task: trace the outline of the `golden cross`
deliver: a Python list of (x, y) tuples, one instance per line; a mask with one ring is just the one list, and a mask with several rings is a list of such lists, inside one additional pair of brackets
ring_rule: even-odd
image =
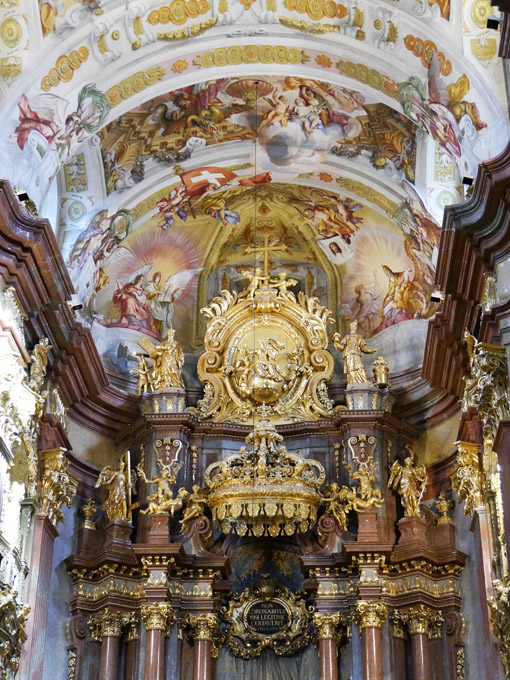
[[(245, 254), (252, 254), (263, 253), (264, 259), (264, 277), (269, 276), (269, 257), (270, 253), (283, 252), (288, 252), (288, 246), (277, 236), (272, 233), (271, 227), (267, 226), (259, 227), (255, 232), (255, 237), (253, 243), (248, 246), (245, 250)], [(259, 236), (262, 236), (262, 244), (258, 244), (257, 241), (260, 241)]]

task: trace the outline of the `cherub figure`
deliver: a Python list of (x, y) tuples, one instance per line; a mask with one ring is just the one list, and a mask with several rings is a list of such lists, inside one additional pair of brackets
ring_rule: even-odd
[(279, 296), (289, 299), (295, 302), (296, 300), (294, 293), (288, 290), (289, 287), (293, 287), (297, 285), (297, 281), (291, 278), (287, 278), (287, 272), (280, 272), (279, 277), (269, 280), (270, 287), (277, 289)]
[(379, 489), (375, 486), (376, 482), (375, 469), (375, 461), (371, 456), (365, 461), (360, 461), (356, 456), (352, 460), (357, 463), (357, 468), (351, 463), (344, 463), (345, 467), (349, 473), (350, 477), (357, 482), (357, 492), (361, 500), (367, 502), (377, 507), (381, 506), (383, 502), (382, 495)]
[(192, 491), (187, 500), (187, 504), (182, 517), (181, 522), (184, 530), (190, 522), (192, 520), (203, 515), (207, 502), (203, 490), (197, 485), (193, 485)]
[(355, 494), (351, 489), (345, 486), (341, 487), (336, 483), (331, 483), (330, 492), (329, 496), (323, 497), (323, 501), (327, 503), (326, 513), (331, 514), (335, 519), (341, 528), (346, 531), (348, 523), (347, 515), (352, 506), (352, 501)]
[(248, 286), (238, 297), (245, 297), (245, 296), (249, 299), (254, 299), (256, 290), (263, 286), (267, 284), (269, 280), (269, 276), (262, 275), (262, 269), (258, 267), (254, 269), (255, 271), (253, 275), (249, 270), (242, 270), (242, 275), (250, 279), (250, 282)]
[(138, 366), (130, 371), (138, 376), (137, 385), (138, 395), (147, 392), (154, 392), (154, 386), (149, 368), (147, 365), (144, 355), (135, 353), (135, 356), (139, 356)]
[(154, 503), (149, 503), (149, 506), (144, 510), (140, 510), (141, 514), (163, 514), (173, 506), (169, 503), (174, 500), (173, 495), (173, 484), (175, 483), (177, 475), (183, 464), (174, 460), (167, 464), (158, 459), (157, 464), (161, 474), (150, 481), (146, 476), (141, 463), (138, 464), (137, 469), (139, 476), (148, 484), (157, 484), (157, 488), (155, 492), (147, 497), (147, 501), (157, 501)]
[(424, 492), (427, 481), (427, 474), (425, 464), (413, 466), (413, 452), (408, 448), (409, 454), (404, 461), (404, 465), (397, 459), (390, 468), (390, 477), (388, 483), (388, 487), (397, 491), (400, 496), (404, 511), (405, 517), (419, 516), (419, 505)]
[(272, 99), (265, 97), (266, 101), (271, 104), (272, 108), (270, 111), (265, 114), (260, 123), (257, 132), (260, 133), (265, 128), (279, 123), (283, 127), (287, 127), (289, 116), (289, 103), (288, 98), (282, 94), (275, 98), (274, 94)]
[(127, 479), (127, 472), (125, 462), (121, 460), (116, 471), (109, 466), (105, 466), (100, 473), (95, 488), (105, 485), (109, 487), (108, 497), (103, 506), (109, 521), (118, 520), (125, 521), (129, 521), (129, 511)]

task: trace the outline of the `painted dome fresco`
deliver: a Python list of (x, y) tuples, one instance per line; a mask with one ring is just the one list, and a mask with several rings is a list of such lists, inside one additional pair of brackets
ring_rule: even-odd
[[(354, 318), (365, 336), (394, 358), (394, 372), (403, 373), (418, 364), (428, 321), (437, 311), (434, 281), (444, 206), (463, 201), (480, 162), (501, 152), (508, 137), (508, 123), (498, 99), (504, 102), (504, 81), (494, 33), (485, 27), (491, 6), (484, 0), (469, 0), (458, 7), (445, 0), (405, 0), (393, 2), (262, 0), (173, 0), (168, 5), (86, 1), (40, 2), (24, 15), (15, 0), (9, 0), (0, 7), (6, 56), (2, 58), (2, 126), (0, 136), (0, 172), (30, 197), (53, 224), (74, 286), (79, 318), (90, 330), (107, 370), (122, 389), (135, 390), (134, 368), (140, 339), (162, 340), (173, 327), (192, 376), (206, 328), (200, 310), (223, 289), (240, 292), (247, 285), (246, 270), (265, 265), (273, 276), (285, 271), (296, 281), (296, 288), (331, 309), (338, 331)], [(451, 40), (462, 24), (463, 42)]]

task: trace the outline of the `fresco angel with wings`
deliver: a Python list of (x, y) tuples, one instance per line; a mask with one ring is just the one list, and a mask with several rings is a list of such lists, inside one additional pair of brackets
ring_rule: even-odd
[(200, 268), (192, 268), (174, 273), (163, 282), (162, 273), (158, 271), (151, 274), (154, 265), (150, 263), (141, 267), (134, 272), (123, 282), (117, 282), (117, 287), (113, 294), (112, 302), (117, 306), (113, 308), (108, 325), (126, 327), (143, 332), (158, 340), (165, 338), (172, 327), (173, 306)]

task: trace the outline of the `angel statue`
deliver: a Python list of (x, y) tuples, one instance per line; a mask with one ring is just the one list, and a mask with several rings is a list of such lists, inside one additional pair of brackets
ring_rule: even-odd
[(142, 462), (138, 463), (137, 469), (139, 476), (148, 484), (157, 484), (157, 488), (155, 492), (147, 497), (147, 501), (152, 501), (145, 510), (140, 510), (141, 514), (162, 514), (170, 510), (173, 516), (177, 499), (173, 499), (173, 484), (175, 483), (177, 475), (184, 463), (173, 460), (167, 464), (163, 463), (158, 457), (157, 462), (160, 471), (160, 475), (151, 480), (147, 478), (142, 466)]
[(427, 482), (427, 474), (425, 465), (418, 465), (414, 468), (413, 461), (413, 452), (408, 448), (409, 454), (404, 461), (404, 466), (397, 458), (390, 469), (390, 477), (388, 483), (388, 487), (397, 491), (400, 496), (404, 511), (405, 517), (420, 516), (419, 509), (420, 502)]
[(156, 391), (172, 388), (184, 389), (184, 384), (181, 375), (181, 370), (184, 363), (184, 355), (182, 350), (174, 338), (175, 331), (170, 329), (165, 340), (158, 346), (154, 345), (148, 338), (144, 338), (138, 343), (149, 355), (153, 360), (152, 381)]
[(347, 378), (348, 385), (359, 384), (369, 384), (363, 362), (362, 357), (362, 353), (371, 354), (379, 350), (367, 348), (364, 337), (357, 333), (357, 320), (350, 323), (350, 333), (345, 336), (342, 340), (339, 333), (335, 333), (333, 337), (333, 343), (337, 350), (343, 352), (344, 368)]
[(322, 500), (328, 504), (326, 508), (326, 513), (331, 514), (343, 530), (346, 531), (348, 523), (347, 516), (348, 512), (351, 510), (352, 502), (355, 497), (355, 492), (348, 487), (344, 486), (340, 488), (337, 483), (331, 483), (330, 492), (329, 496), (325, 496)]
[(134, 352), (134, 355), (139, 357), (139, 361), (137, 367), (130, 370), (130, 373), (134, 373), (138, 376), (137, 383), (138, 394), (150, 392), (154, 392), (154, 386), (149, 368), (147, 364), (145, 356)]
[(103, 507), (107, 515), (109, 521), (118, 520), (125, 521), (129, 521), (128, 479), (128, 473), (124, 460), (121, 460), (116, 471), (109, 466), (105, 466), (100, 473), (95, 488), (105, 485), (109, 486), (107, 500), (104, 502)]
[(197, 485), (193, 485), (192, 491), (187, 500), (187, 504), (182, 517), (181, 523), (185, 529), (191, 520), (192, 520), (203, 515), (207, 501), (203, 490)]

